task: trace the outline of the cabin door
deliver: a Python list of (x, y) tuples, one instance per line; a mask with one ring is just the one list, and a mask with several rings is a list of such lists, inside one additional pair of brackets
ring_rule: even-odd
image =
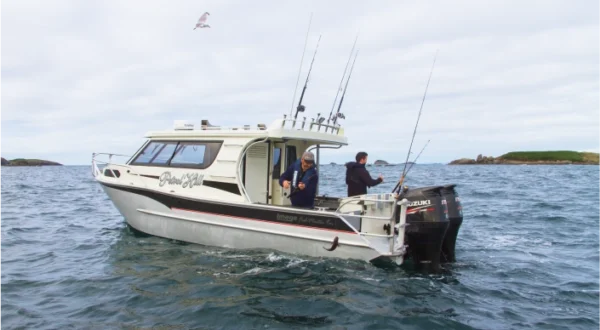
[(268, 190), (269, 154), (269, 143), (261, 143), (253, 146), (246, 153), (245, 158), (245, 188), (250, 198), (253, 203), (267, 203)]
[(279, 179), (282, 173), (286, 171), (285, 164), (285, 143), (274, 143), (272, 150), (270, 170), (271, 186), (271, 203), (274, 205), (287, 205), (291, 203), (285, 203), (283, 192), (283, 188), (279, 185)]
[(283, 143), (274, 143), (272, 150), (272, 161), (270, 175), (272, 181), (271, 184), (271, 199), (273, 205), (291, 205), (291, 200), (287, 197), (291, 189), (284, 189), (279, 184), (279, 180), (281, 176), (287, 169), (290, 166), (297, 160), (296, 147), (292, 145), (287, 145)]

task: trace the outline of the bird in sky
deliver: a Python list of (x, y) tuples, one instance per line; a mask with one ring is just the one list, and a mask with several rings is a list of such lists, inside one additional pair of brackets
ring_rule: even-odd
[(197, 28), (210, 28), (210, 26), (209, 25), (205, 23), (208, 17), (208, 15), (211, 15), (207, 12), (205, 12), (199, 19), (194, 29), (194, 30)]

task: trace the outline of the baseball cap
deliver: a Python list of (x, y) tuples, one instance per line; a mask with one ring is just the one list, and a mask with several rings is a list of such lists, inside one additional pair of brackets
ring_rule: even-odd
[(302, 159), (307, 162), (310, 163), (314, 163), (314, 154), (311, 152), (304, 152), (302, 156)]

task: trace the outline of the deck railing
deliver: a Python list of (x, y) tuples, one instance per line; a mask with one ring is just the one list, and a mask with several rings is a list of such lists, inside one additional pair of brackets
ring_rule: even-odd
[[(92, 153), (92, 175), (95, 177), (103, 173), (97, 165), (105, 165), (111, 172), (117, 178), (115, 171), (114, 173), (113, 167), (120, 167), (128, 169), (130, 174), (135, 175), (139, 175), (133, 171), (131, 166), (120, 163), (113, 163), (113, 157), (121, 157), (129, 159), (132, 157), (128, 155), (117, 154), (113, 153)], [(109, 158), (106, 160), (101, 160), (97, 159), (98, 155)]]
[(304, 130), (314, 132), (318, 132), (327, 133), (335, 135), (339, 135), (341, 128), (340, 124), (323, 124), (324, 121), (318, 122), (313, 117), (309, 123), (306, 117), (302, 117), (302, 119), (287, 118), (285, 114), (281, 124), (281, 128), (290, 129)]
[[(335, 213), (347, 223), (349, 222), (343, 218), (349, 216), (360, 217), (362, 222), (365, 219), (381, 221), (382, 226), (387, 223), (389, 226), (389, 234), (380, 234), (360, 232), (355, 229), (356, 233), (364, 237), (379, 237), (388, 239), (389, 243), (389, 251), (393, 254), (404, 254), (406, 247), (404, 244), (404, 229), (406, 226), (406, 215), (408, 200), (406, 199), (398, 200), (397, 194), (386, 193), (384, 194), (372, 194), (355, 196), (343, 199), (336, 210)], [(396, 223), (396, 217), (398, 210), (398, 204), (400, 207), (399, 223)], [(358, 208), (347, 207), (354, 203)], [(367, 206), (366, 212), (362, 207)], [(360, 209), (358, 214), (354, 213)], [(346, 207), (347, 211), (342, 210)]]

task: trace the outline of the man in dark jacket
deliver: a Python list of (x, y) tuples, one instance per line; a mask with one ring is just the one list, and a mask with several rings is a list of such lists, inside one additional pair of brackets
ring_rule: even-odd
[(318, 183), (318, 175), (314, 165), (314, 154), (311, 152), (305, 152), (300, 160), (289, 166), (287, 170), (282, 174), (279, 180), (279, 184), (284, 188), (287, 189), (291, 187), (290, 199), (293, 206), (312, 208), (314, 207), (314, 200), (316, 196), (316, 190)]
[(347, 167), (346, 174), (346, 183), (348, 186), (348, 197), (365, 194), (367, 194), (367, 187), (373, 187), (383, 182), (383, 176), (380, 175), (377, 179), (372, 179), (365, 166), (367, 162), (368, 154), (365, 152), (359, 152), (356, 156), (356, 162), (349, 162), (344, 165)]

